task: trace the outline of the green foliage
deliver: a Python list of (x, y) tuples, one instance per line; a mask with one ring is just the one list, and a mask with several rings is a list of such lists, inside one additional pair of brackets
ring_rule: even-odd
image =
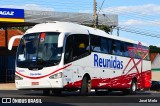
[(26, 26), (22, 27), (12, 27), (12, 29), (17, 29), (23, 31), (21, 32), (26, 32), (27, 29), (29, 29), (29, 26)]
[(110, 28), (108, 26), (104, 25), (98, 25), (98, 29), (104, 30), (105, 32), (109, 33), (110, 32)]
[(159, 48), (156, 46), (149, 45), (151, 46), (149, 46), (150, 52), (151, 53), (160, 53), (160, 48)]

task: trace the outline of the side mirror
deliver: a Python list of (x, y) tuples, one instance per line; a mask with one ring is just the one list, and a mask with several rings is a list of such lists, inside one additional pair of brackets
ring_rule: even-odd
[(11, 50), (12, 50), (12, 48), (13, 44), (16, 39), (21, 39), (23, 35), (16, 35), (18, 36), (14, 36), (9, 40), (8, 49)]

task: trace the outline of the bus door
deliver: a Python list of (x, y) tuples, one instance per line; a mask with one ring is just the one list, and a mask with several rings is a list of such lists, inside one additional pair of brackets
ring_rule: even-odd
[(84, 34), (72, 34), (74, 35), (70, 35), (66, 38), (66, 42), (64, 56), (64, 64), (71, 64), (70, 69), (71, 67), (70, 74), (72, 74), (72, 82), (75, 82), (81, 79), (81, 81), (83, 76), (81, 76), (83, 72), (82, 72), (83, 70), (81, 69), (85, 63), (87, 61), (84, 58), (89, 55), (89, 36)]

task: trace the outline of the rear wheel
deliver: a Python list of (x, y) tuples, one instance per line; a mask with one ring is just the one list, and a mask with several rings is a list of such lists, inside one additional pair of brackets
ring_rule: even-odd
[(50, 90), (46, 90), (48, 89), (44, 90), (43, 91), (43, 95), (45, 96), (49, 96), (50, 94)]
[(91, 80), (85, 76), (82, 81), (82, 84), (80, 92), (81, 95), (85, 95), (89, 92), (91, 91)]
[(131, 85), (130, 89), (123, 90), (123, 92), (126, 96), (128, 94), (135, 95), (137, 90), (137, 83), (135, 79), (133, 79)]
[(137, 84), (136, 80), (133, 79), (131, 85), (130, 92), (128, 92), (132, 95), (135, 95), (137, 90)]

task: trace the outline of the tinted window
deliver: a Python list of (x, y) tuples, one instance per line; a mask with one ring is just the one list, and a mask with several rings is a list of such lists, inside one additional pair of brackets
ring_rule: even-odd
[(85, 56), (86, 56), (87, 53), (89, 53), (89, 47), (90, 49), (89, 44), (89, 36), (87, 35), (77, 34), (73, 34), (75, 35), (71, 35), (67, 37), (65, 49), (65, 54), (64, 59), (65, 57), (64, 62), (66, 63), (79, 59)]
[(87, 35), (71, 35), (74, 36), (74, 45), (73, 54), (73, 58), (75, 58), (89, 52), (89, 36)]
[(91, 35), (91, 44), (92, 46), (91, 47), (92, 51), (99, 52), (101, 52), (101, 37), (93, 35)]
[(73, 50), (74, 44), (73, 46), (74, 41), (73, 43), (74, 39), (73, 37), (75, 36), (70, 36), (68, 37), (67, 37), (65, 49), (64, 62), (64, 63), (68, 63), (68, 62), (72, 61), (73, 55)]
[(91, 35), (91, 44), (92, 46), (91, 47), (92, 51), (97, 52), (105, 53), (109, 53), (108, 43), (109, 43), (107, 39), (107, 38), (102, 37), (93, 35)]
[[(134, 44), (130, 43), (117, 40), (103, 37), (96, 35), (91, 35), (91, 47), (92, 51), (97, 52), (109, 54), (121, 56), (128, 57), (137, 58), (135, 59), (140, 59), (143, 54), (142, 52), (138, 52), (136, 48), (137, 48), (137, 44)], [(148, 55), (143, 59), (148, 60), (149, 60), (149, 55)], [(141, 46), (144, 48), (142, 49), (148, 49), (148, 47)], [(129, 50), (127, 49), (132, 48)]]
[(113, 44), (112, 48), (113, 46), (112, 51), (112, 53), (116, 55), (122, 55), (121, 42), (119, 41), (114, 40)]
[(124, 43), (124, 51), (123, 55), (126, 57), (129, 57), (128, 47), (128, 43)]

